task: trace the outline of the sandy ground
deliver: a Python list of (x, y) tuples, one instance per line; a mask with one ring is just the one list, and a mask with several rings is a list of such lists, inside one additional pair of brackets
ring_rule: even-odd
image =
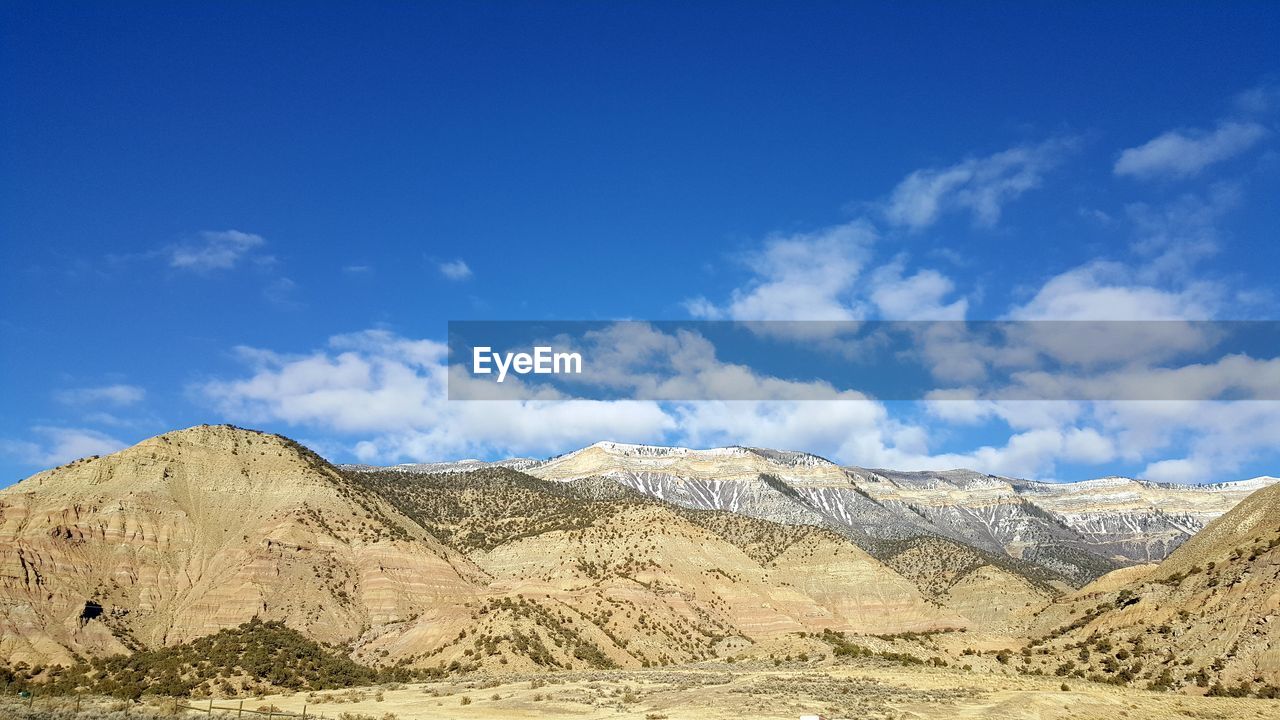
[(1071, 681), (1063, 691), (1061, 678), (1004, 677), (946, 669), (871, 665), (773, 670), (739, 670), (728, 666), (662, 670), (597, 672), (499, 678), (277, 696), (246, 701), (245, 708), (274, 707), (298, 713), (306, 702), (308, 713), (335, 720), (343, 713), (362, 714), (382, 720), (389, 712), (399, 720), (440, 719), (556, 718), (662, 720), (753, 718), (798, 718), (801, 714), (820, 713), (829, 718), (998, 718), (1011, 720), (1060, 718), (1112, 720), (1158, 718), (1280, 718), (1280, 701), (1192, 697)]

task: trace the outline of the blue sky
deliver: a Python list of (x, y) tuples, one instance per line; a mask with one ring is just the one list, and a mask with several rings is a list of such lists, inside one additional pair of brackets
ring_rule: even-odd
[(333, 459), (379, 462), (561, 452), (600, 439), (697, 444), (744, 443), (812, 450), (851, 464), (973, 468), (1061, 480), (1124, 473), (1182, 482), (1280, 474), (1280, 412), (1273, 403), (929, 406), (917, 403), (697, 405), (626, 404), (466, 405), (442, 401), (439, 349), (448, 319), (1202, 318), (1277, 319), (1280, 209), (1280, 9), (1273, 3), (1180, 3), (1153, 14), (1140, 3), (828, 4), (351, 3), (86, 4), (7, 2), (0, 11), (0, 294), (0, 484), (70, 459), (199, 422), (234, 422), (302, 438)]

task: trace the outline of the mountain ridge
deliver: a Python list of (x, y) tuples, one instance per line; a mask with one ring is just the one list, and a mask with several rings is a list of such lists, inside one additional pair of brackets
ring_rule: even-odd
[(535, 476), (562, 481), (601, 476), (658, 498), (695, 508), (728, 510), (782, 522), (819, 525), (842, 531), (873, 553), (878, 543), (922, 536), (940, 536), (1031, 563), (1059, 576), (1066, 585), (1078, 587), (1122, 565), (1158, 561), (1249, 492), (1276, 481), (1268, 477), (1202, 486), (1179, 486), (1115, 477), (1072, 483), (1044, 483), (964, 470), (905, 472), (838, 465), (815, 454), (737, 446), (706, 450), (600, 442), (524, 469)]
[[(227, 426), (199, 426), (149, 439), (119, 452), (41, 472), (0, 493), (0, 648), (7, 658), (54, 663), (176, 644), (257, 619), (283, 622), (323, 642), (349, 645), (353, 658), (371, 664), (399, 661), (442, 672), (498, 667), (620, 667), (702, 661), (735, 646), (802, 631), (913, 632), (963, 627), (968, 621), (927, 599), (915, 585), (841, 537), (746, 518), (722, 522), (621, 488), (545, 481), (504, 467), (465, 475), (378, 474), (340, 470), (288, 438)], [(770, 564), (797, 543), (805, 543), (804, 566)], [(825, 576), (843, 578), (836, 593), (817, 581)]]
[[(775, 661), (815, 651), (814, 637), (872, 637), (888, 658), (919, 664), (918, 651), (1003, 673), (1007, 661), (985, 655), (1029, 641), (1019, 672), (1055, 672), (1166, 688), (1274, 688), (1269, 623), (1280, 610), (1273, 551), (1280, 542), (1280, 486), (1266, 481), (1185, 496), (1123, 477), (1055, 492), (1038, 484), (965, 471), (909, 473), (838, 466), (814, 455), (749, 448), (674, 452), (602, 442), (522, 470), (499, 464), (435, 465), (435, 471), (338, 467), (286, 437), (226, 426), (198, 426), (154, 437), (117, 453), (46, 470), (0, 492), (0, 651), (9, 662), (66, 665), (78, 660), (178, 645), (256, 620), (283, 624), (370, 667), (405, 667), (428, 675), (666, 666), (749, 658)], [(1085, 670), (1065, 665), (1092, 631), (1134, 634), (1133, 597), (1143, 610), (1170, 605), (1160, 618), (1189, 640), (1168, 645), (1199, 660), (1194, 673), (1146, 674), (1134, 663), (1092, 662)], [(1159, 565), (1114, 559), (1098, 549), (1126, 550), (1136, 543), (1154, 552), (1177, 546)], [(1231, 624), (1232, 647), (1213, 635), (1219, 622)], [(1245, 616), (1231, 619), (1221, 597), (1238, 604)], [(1125, 652), (1155, 664), (1140, 642)], [(1193, 540), (1171, 542), (1174, 531)]]

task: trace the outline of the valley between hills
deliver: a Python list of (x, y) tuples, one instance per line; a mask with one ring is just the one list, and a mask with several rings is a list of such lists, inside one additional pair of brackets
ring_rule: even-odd
[(702, 450), (601, 443), (549, 460), (470, 461), (389, 467), (336, 466), (288, 438), (227, 426), (201, 426), (157, 436), (109, 456), (84, 459), (32, 476), (0, 492), (0, 653), (6, 690), (35, 692), (52, 707), (74, 695), (159, 708), (169, 698), (197, 698), (355, 718), (516, 717), (791, 717), (814, 711), (833, 717), (1280, 717), (1280, 486), (1274, 477), (1202, 486), (1161, 485), (1122, 477), (1056, 485), (962, 471), (912, 473), (844, 466), (804, 453), (738, 447)]

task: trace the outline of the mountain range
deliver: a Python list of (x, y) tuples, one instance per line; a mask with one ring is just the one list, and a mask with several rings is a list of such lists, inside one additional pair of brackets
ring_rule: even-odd
[(521, 458), (485, 464), (472, 460), (455, 463), (395, 466), (389, 470), (407, 473), (467, 472), (482, 467), (509, 467), (543, 479), (563, 482), (599, 478), (683, 507), (731, 512), (781, 523), (820, 526), (842, 534), (879, 557), (920, 538), (945, 538), (1018, 563), (1046, 579), (1076, 588), (1113, 569), (1133, 564), (1157, 562), (1253, 491), (1277, 482), (1272, 476), (1212, 485), (1177, 485), (1114, 477), (1071, 483), (1036, 482), (961, 470), (934, 472), (903, 472), (838, 465), (813, 454), (743, 447), (698, 450), (604, 442), (545, 461)]
[[(88, 658), (180, 645), (253, 620), (278, 621), (367, 665), (412, 667), (451, 673), (654, 667), (720, 660), (801, 656), (846, 636), (872, 637), (888, 658), (926, 651), (983, 670), (1008, 671), (1002, 651), (1021, 650), (1019, 670), (1208, 692), (1280, 686), (1280, 551), (1280, 488), (1273, 477), (1216, 485), (1174, 486), (1116, 477), (1071, 484), (1042, 483), (963, 471), (912, 473), (845, 467), (806, 453), (737, 447), (703, 450), (601, 443), (548, 460), (473, 461), (389, 467), (335, 466), (288, 438), (227, 426), (201, 426), (157, 436), (113, 455), (84, 459), (32, 476), (0, 492), (0, 654), (11, 663), (71, 665)], [(1124, 660), (1109, 652), (1125, 638)]]

